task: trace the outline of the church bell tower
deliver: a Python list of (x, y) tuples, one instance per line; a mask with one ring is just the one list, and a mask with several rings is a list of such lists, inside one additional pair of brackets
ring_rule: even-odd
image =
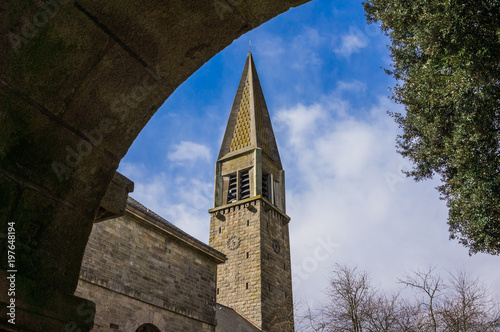
[(227, 262), (218, 266), (217, 287), (217, 302), (233, 309), (263, 331), (293, 331), (293, 309), (289, 233), (288, 226), (290, 219), (286, 214), (285, 197), (285, 175), (283, 170), (268, 111), (251, 52), (249, 52), (230, 114), (215, 170), (214, 208), (210, 210), (211, 218), (209, 245), (227, 255)]

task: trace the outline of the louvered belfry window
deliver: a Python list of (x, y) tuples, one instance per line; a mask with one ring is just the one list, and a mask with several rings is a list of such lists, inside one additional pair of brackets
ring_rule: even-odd
[(232, 203), (236, 201), (237, 199), (237, 178), (236, 174), (234, 174), (229, 176), (229, 182), (227, 199), (227, 203)]
[(240, 173), (240, 200), (245, 199), (250, 197), (250, 189), (249, 172), (247, 171)]
[(236, 174), (229, 175), (228, 189), (227, 194), (227, 204), (236, 202), (236, 201), (245, 199), (249, 198), (251, 193), (250, 190), (250, 175), (248, 170), (242, 171)]

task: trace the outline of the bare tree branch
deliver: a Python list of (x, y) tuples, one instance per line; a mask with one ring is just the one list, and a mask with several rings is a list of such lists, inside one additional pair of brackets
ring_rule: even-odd
[(439, 298), (446, 286), (440, 276), (434, 274), (435, 266), (431, 266), (426, 270), (417, 270), (405, 275), (403, 279), (398, 279), (398, 282), (407, 287), (417, 290), (419, 293), (425, 295), (419, 299), (419, 305), (427, 308), (428, 312), (428, 327), (429, 331), (438, 332), (438, 324), (436, 314), (436, 308), (439, 304)]
[(357, 268), (335, 264), (327, 291), (328, 302), (319, 309), (308, 308), (307, 313), (304, 317), (301, 332), (429, 332), (500, 332), (500, 303), (492, 297), (485, 284), (462, 270), (450, 275), (447, 282), (435, 272), (435, 267), (430, 266), (425, 270), (418, 270), (408, 273), (397, 281), (414, 292), (415, 297), (411, 299), (402, 298), (400, 293), (392, 294), (381, 293), (372, 286), (368, 273)]

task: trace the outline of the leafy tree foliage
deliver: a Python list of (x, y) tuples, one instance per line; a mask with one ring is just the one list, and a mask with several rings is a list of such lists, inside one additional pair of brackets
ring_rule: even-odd
[(450, 237), (457, 239), (473, 253), (483, 252), (496, 255), (500, 254), (500, 74), (500, 0), (412, 0), (368, 0), (363, 3), (368, 21), (381, 23), (381, 30), (390, 37), (392, 43), (389, 47), (393, 61), (391, 70), (385, 70), (398, 81), (391, 97), (398, 103), (405, 104), (406, 114), (391, 114), (404, 132), (397, 139), (398, 152), (415, 163), (413, 169), (406, 174), (418, 181), (440, 175), (443, 185), (438, 188), (449, 209)]

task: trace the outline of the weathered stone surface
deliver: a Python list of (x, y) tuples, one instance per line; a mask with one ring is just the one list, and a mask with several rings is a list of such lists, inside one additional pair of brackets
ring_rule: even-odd
[(221, 170), (222, 169), (221, 175), (224, 176), (234, 172), (235, 169), (243, 169), (250, 168), (254, 163), (254, 156), (253, 151), (249, 151), (249, 153), (240, 157), (226, 160), (220, 164), (222, 164)]
[(129, 179), (117, 172), (116, 172), (101, 202), (98, 213), (95, 219), (95, 222), (99, 222), (108, 219), (112, 218), (116, 218), (124, 215), (127, 204), (128, 194), (133, 191), (134, 183)]
[[(217, 293), (217, 302), (221, 304), (234, 309), (240, 313), (246, 318), (258, 326), (262, 327), (262, 312), (261, 303), (262, 299), (261, 278), (261, 266), (260, 219), (255, 200), (247, 204), (255, 208), (255, 212), (250, 211), (244, 204), (236, 204), (219, 212), (224, 216), (224, 222), (217, 218), (216, 213), (212, 213), (211, 222), (210, 238), (209, 242), (211, 246), (225, 253), (228, 259), (225, 263), (218, 267)], [(229, 244), (230, 239), (234, 239), (236, 245)]]
[[(218, 266), (217, 286), (218, 290), (217, 302), (235, 310), (256, 325), (264, 330), (268, 330), (272, 321), (276, 319), (277, 309), (284, 308), (293, 311), (289, 237), (288, 226), (289, 218), (259, 196), (245, 201), (234, 203), (228, 206), (211, 210), (210, 245), (227, 255), (227, 261), (223, 264)], [(229, 242), (234, 237), (239, 245), (230, 248)], [(281, 245), (278, 253), (273, 247), (274, 239)]]
[(80, 282), (75, 294), (95, 302), (97, 310), (94, 331), (106, 331), (110, 325), (116, 326), (115, 331), (135, 331), (141, 324), (150, 323), (155, 325), (162, 331), (190, 331), (195, 332), (214, 331), (215, 324), (215, 301), (217, 264), (224, 261), (224, 256), (207, 246), (202, 244), (168, 224), (159, 222), (163, 220), (153, 213), (138, 210), (129, 204), (124, 216), (95, 224), (86, 249), (80, 273)]
[[(95, 311), (95, 303), (60, 291), (50, 287), (45, 287), (41, 288), (35, 281), (27, 279), (17, 274), (15, 280), (15, 290), (16, 294), (29, 294), (29, 297), (10, 297), (7, 291), (11, 286), (8, 277), (13, 275), (2, 270), (0, 273), (0, 305), (0, 316), (9, 318), (14, 317), (15, 324), (5, 321), (0, 321), (0, 330), (7, 331), (88, 331), (92, 328)], [(15, 307), (14, 316), (8, 316), (7, 313), (12, 311), (7, 307), (10, 303), (11, 298), (15, 298)]]

